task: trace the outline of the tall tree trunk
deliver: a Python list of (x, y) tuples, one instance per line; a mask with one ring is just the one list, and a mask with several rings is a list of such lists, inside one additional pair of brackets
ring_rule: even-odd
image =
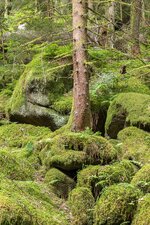
[(86, 63), (87, 61), (87, 27), (86, 29), (87, 23), (87, 0), (73, 0), (73, 48), (74, 46), (73, 61), (74, 86), (73, 93), (73, 108), (72, 112), (73, 116), (72, 123), (72, 130), (75, 131), (81, 131), (86, 129), (86, 127), (91, 127), (91, 115), (90, 110), (89, 89), (89, 80), (88, 67)]
[(108, 22), (109, 20), (108, 25), (108, 41), (107, 39), (108, 43), (108, 47), (113, 48), (114, 48), (115, 34), (114, 23), (115, 25), (115, 2), (111, 2), (110, 4), (109, 2), (108, 13)]
[(133, 55), (137, 55), (140, 54), (140, 44), (139, 39), (140, 29), (140, 25), (142, 14), (142, 0), (132, 0), (131, 17), (131, 28), (132, 42), (133, 42), (132, 46), (131, 51)]
[(9, 14), (11, 9), (11, 0), (5, 0), (5, 11), (4, 16), (6, 19)]

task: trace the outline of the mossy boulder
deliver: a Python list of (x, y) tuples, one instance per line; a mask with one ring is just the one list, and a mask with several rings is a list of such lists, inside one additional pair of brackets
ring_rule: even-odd
[(143, 129), (147, 131), (150, 131), (150, 96), (145, 94), (133, 93), (121, 93), (113, 100), (108, 110), (106, 123), (105, 126), (105, 130), (106, 134), (112, 138), (116, 138), (119, 131), (123, 129), (124, 127), (133, 125)]
[(59, 134), (52, 138), (44, 141), (39, 142), (39, 146), (37, 146), (37, 148), (41, 148), (40, 156), (42, 161), (48, 168), (53, 167), (59, 168), (65, 170), (71, 170), (80, 169), (86, 164), (106, 164), (116, 159), (117, 157), (117, 153), (116, 151), (108, 141), (102, 137), (94, 134), (90, 134), (89, 135), (87, 131), (79, 133), (70, 132), (66, 132)]
[(0, 224), (9, 224), (13, 225), (18, 224), (22, 224), (27, 225), (25, 224), (34, 225), (40, 224), (51, 225), (58, 225), (60, 224), (65, 225), (69, 225), (68, 219), (66, 215), (62, 209), (60, 212), (59, 208), (62, 203), (53, 193), (42, 184), (42, 185), (35, 182), (24, 181), (24, 182), (15, 182), (5, 178), (0, 174), (0, 190), (1, 188), (0, 195)]
[(34, 142), (39, 140), (50, 135), (51, 132), (49, 128), (41, 127), (37, 127), (32, 125), (24, 124), (19, 124), (13, 123), (11, 124), (0, 126), (0, 147), (23, 147), (27, 145), (28, 143), (28, 147), (34, 147), (32, 146)]
[(150, 164), (145, 164), (135, 175), (132, 180), (131, 183), (132, 184), (136, 186), (142, 190), (142, 191), (146, 193), (150, 192)]
[(150, 161), (149, 148), (150, 150), (150, 135), (149, 133), (135, 127), (128, 127), (119, 132), (118, 137), (118, 138), (120, 142), (120, 149), (121, 147), (120, 156), (119, 156), (122, 160), (122, 158), (131, 159), (137, 161), (142, 164), (149, 163)]
[(91, 190), (95, 198), (100, 195), (101, 191), (106, 187), (116, 183), (122, 183), (126, 182), (126, 183), (130, 182), (135, 173), (137, 172), (138, 168), (132, 164), (133, 163), (127, 160), (122, 160), (124, 161), (113, 163), (115, 164), (110, 165), (100, 166), (101, 165), (93, 166), (89, 166), (78, 173), (77, 180), (77, 184), (78, 186), (89, 187)]
[(72, 214), (73, 218), (72, 219), (72, 225), (92, 225), (93, 223), (93, 217), (92, 212), (94, 205), (94, 199), (91, 192), (88, 188), (83, 187), (79, 187), (74, 189), (73, 189), (69, 196), (69, 204)]
[(16, 149), (13, 149), (13, 151), (9, 151), (9, 149), (3, 149), (5, 150), (0, 149), (0, 173), (2, 173), (9, 178), (13, 180), (33, 180), (36, 172), (34, 165), (29, 162), (27, 157), (23, 157), (18, 154), (16, 154)]
[[(62, 126), (67, 122), (67, 118), (58, 113), (54, 110), (51, 109), (51, 107), (56, 100), (60, 98), (63, 94), (67, 93), (72, 87), (72, 79), (68, 79), (70, 75), (72, 70), (72, 66), (70, 63), (70, 56), (66, 57), (62, 60), (60, 60), (57, 54), (60, 54), (60, 49), (63, 48), (56, 45), (49, 45), (44, 48), (43, 52), (38, 54), (34, 56), (33, 60), (27, 65), (25, 70), (18, 82), (8, 105), (8, 110), (11, 121), (17, 121), (25, 123), (29, 123), (35, 125), (47, 126), (54, 130)], [(53, 59), (57, 56), (57, 60)], [(51, 62), (49, 61), (51, 58)]]
[(46, 174), (44, 180), (44, 182), (48, 185), (49, 185), (54, 188), (54, 191), (59, 197), (67, 199), (65, 198), (67, 198), (69, 193), (75, 186), (75, 181), (67, 175), (62, 172), (59, 170), (55, 168), (51, 168)]
[(113, 185), (105, 189), (104, 190), (101, 196), (97, 202), (95, 208), (94, 214), (95, 216), (95, 220), (94, 225), (119, 225), (124, 223), (125, 224), (130, 224), (135, 213), (137, 206), (138, 200), (141, 196), (141, 192), (136, 188), (130, 184), (124, 183), (121, 184)]
[(133, 225), (149, 225), (150, 223), (150, 212), (149, 214), (150, 210), (150, 194), (146, 194), (144, 197), (139, 199), (138, 204), (137, 211), (133, 219), (132, 224)]

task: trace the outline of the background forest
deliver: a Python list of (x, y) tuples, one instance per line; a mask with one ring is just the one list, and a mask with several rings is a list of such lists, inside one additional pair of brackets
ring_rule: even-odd
[[(150, 0), (118, 0), (112, 1), (90, 0), (0, 0), (0, 225), (93, 225), (150, 225), (150, 208), (150, 111)], [(84, 114), (78, 124), (85, 124), (79, 128), (77, 124), (78, 110), (82, 109), (84, 102), (85, 106)], [(77, 97), (75, 90), (78, 85), (80, 90)], [(83, 78), (85, 74), (86, 79), (79, 82), (79, 77)], [(77, 38), (78, 33), (83, 35), (81, 39)], [(85, 97), (83, 91), (85, 86), (86, 92)], [(82, 74), (80, 69), (82, 64)]]

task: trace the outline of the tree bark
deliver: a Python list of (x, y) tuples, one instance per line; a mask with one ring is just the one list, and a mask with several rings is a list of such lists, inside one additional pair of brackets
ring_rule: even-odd
[(133, 43), (131, 49), (132, 54), (136, 56), (136, 55), (140, 54), (140, 44), (139, 40), (140, 30), (140, 25), (142, 14), (142, 0), (132, 0), (131, 17), (131, 29), (132, 41)]
[(109, 2), (108, 13), (108, 22), (109, 20), (108, 25), (108, 41), (107, 39), (108, 43), (108, 47), (113, 48), (114, 48), (115, 34), (115, 30), (114, 26), (115, 22), (115, 2), (111, 2), (110, 4)]
[(4, 17), (7, 18), (11, 10), (11, 0), (5, 0), (5, 10)]
[(88, 4), (87, 0), (73, 0), (73, 54), (73, 74), (74, 80), (73, 97), (72, 124), (72, 130), (75, 131), (80, 131), (84, 130), (88, 127), (91, 127), (91, 114), (90, 110), (89, 89), (89, 78), (87, 62), (87, 27), (86, 29), (87, 23), (87, 4)]

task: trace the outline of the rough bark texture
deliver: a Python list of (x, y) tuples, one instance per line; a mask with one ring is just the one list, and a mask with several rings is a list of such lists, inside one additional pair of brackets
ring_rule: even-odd
[(140, 46), (139, 39), (140, 29), (140, 25), (142, 14), (142, 0), (132, 0), (132, 4), (131, 17), (131, 30), (132, 40), (133, 44), (132, 45), (131, 51), (133, 55), (137, 55), (140, 54)]
[(86, 63), (87, 59), (87, 27), (86, 29), (87, 23), (87, 0), (73, 0), (73, 43), (74, 47), (73, 60), (74, 85), (74, 98), (73, 109), (72, 114), (73, 112), (72, 129), (74, 131), (81, 131), (86, 129), (86, 127), (91, 127), (90, 103), (89, 98), (89, 80), (88, 67)]

